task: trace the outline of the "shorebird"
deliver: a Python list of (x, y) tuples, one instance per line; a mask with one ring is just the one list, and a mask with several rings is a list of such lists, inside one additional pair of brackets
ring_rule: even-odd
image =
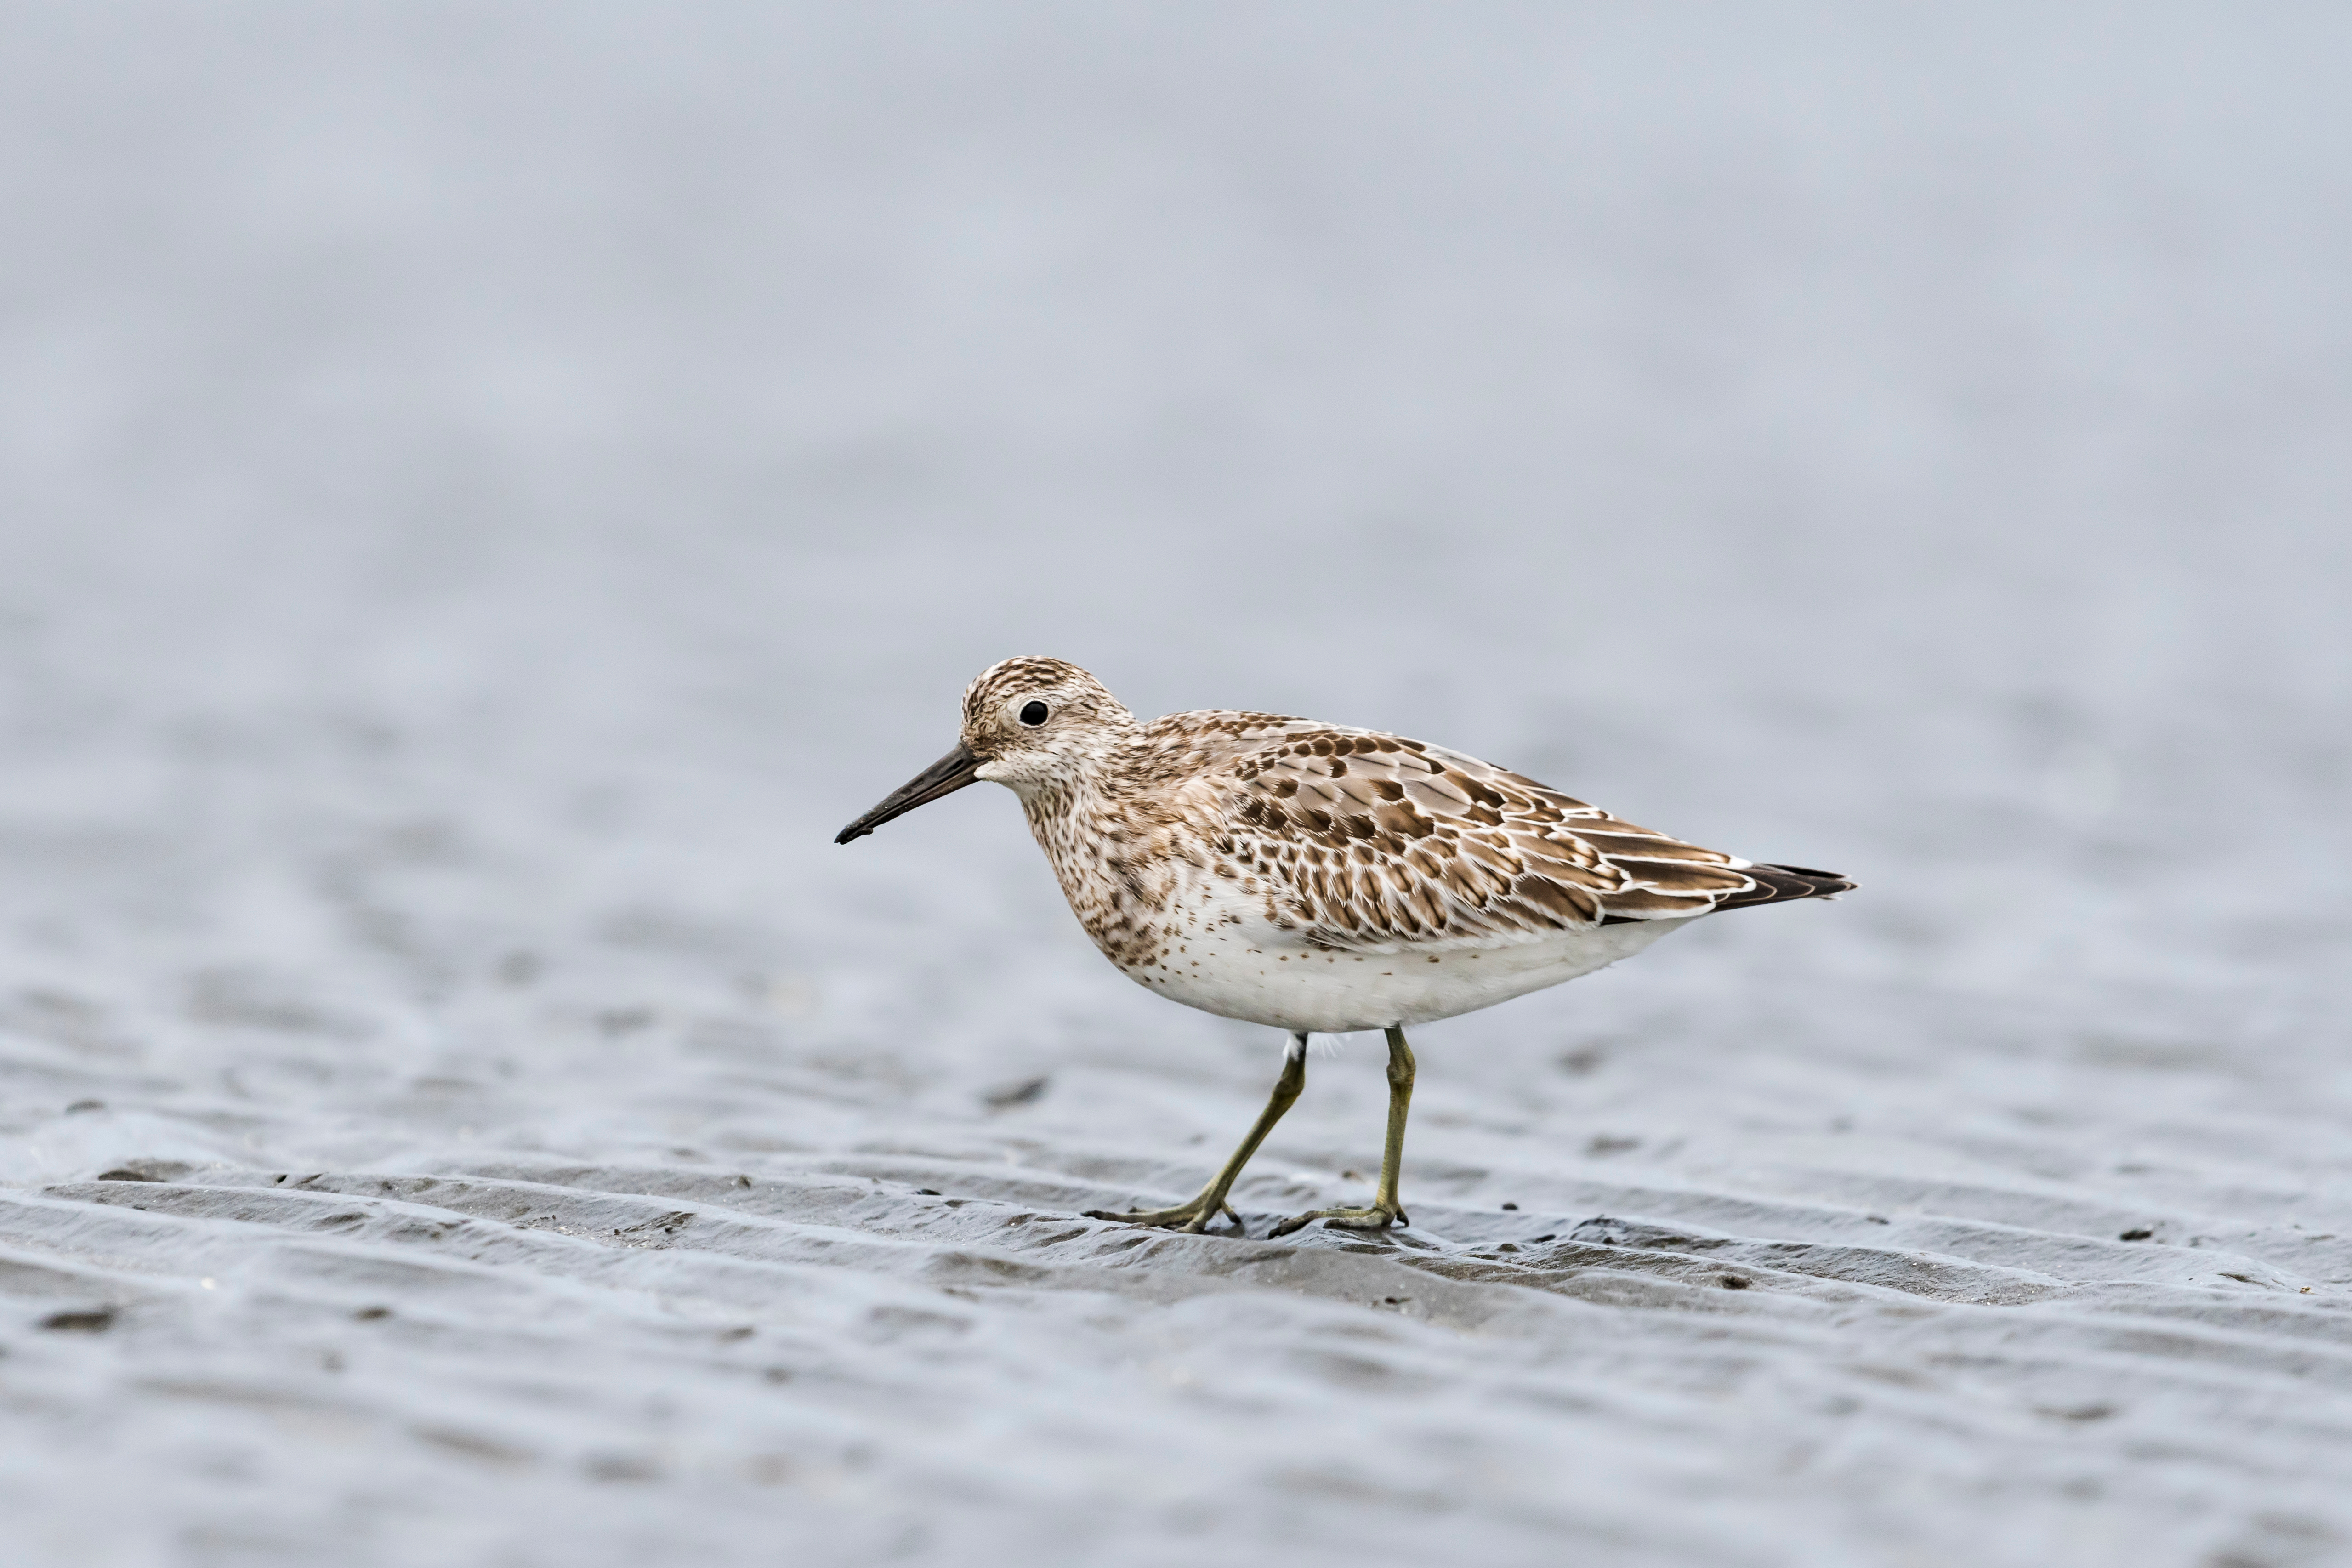
[(967, 689), (956, 748), (839, 832), (839, 845), (980, 780), (1013, 789), (1079, 921), (1103, 953), (1129, 977), (1172, 999), (1213, 1014), (1285, 1029), (1291, 1036), (1271, 1099), (1234, 1154), (1194, 1198), (1169, 1209), (1088, 1212), (1091, 1217), (1201, 1232), (1222, 1214), (1246, 1231), (1228, 1195), (1250, 1157), (1303, 1089), (1309, 1034), (1385, 1031), (1390, 1104), (1381, 1174), (1371, 1205), (1311, 1210), (1274, 1226), (1277, 1237), (1320, 1218), (1328, 1226), (1371, 1232), (1411, 1224), (1398, 1198), (1403, 1141), (1416, 1068), (1405, 1028), (1475, 1011), (1609, 966), (1697, 920), (1728, 909), (1836, 895), (1856, 885), (1835, 873), (1746, 860), (1647, 830), (1478, 758), (1399, 736), (1269, 713), (1201, 710), (1141, 722), (1087, 670), (1057, 658), (1019, 656), (985, 669)]

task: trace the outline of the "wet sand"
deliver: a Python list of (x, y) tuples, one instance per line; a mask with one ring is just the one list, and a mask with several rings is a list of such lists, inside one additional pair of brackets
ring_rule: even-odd
[[(2305, 1565), (2352, 1560), (2352, 1069), (2347, 1069), (2347, 338), (2341, 20), (1987, 16), (1979, 31), (1877, 13), (1497, 14), (1479, 26), (1409, 12), (872, 18), (444, 10), (325, 19), (261, 7), (229, 20), (22, 12), (0, 86), (15, 291), (0, 452), (0, 1507), (12, 1565), (1278, 1563)], [(1003, 794), (972, 789), (841, 849), (831, 834), (949, 744), (962, 681), (1019, 650), (1077, 658), (1141, 711), (1238, 705), (1391, 729), (1483, 754), (1697, 842), (1857, 877), (1846, 900), (1728, 914), (1593, 979), (1423, 1031), (1400, 1235), (1259, 1239), (1280, 1215), (1369, 1193), (1385, 1093), (1374, 1038), (1311, 1059), (1307, 1089), (1235, 1194), (1250, 1236), (1171, 1237), (1078, 1216), (1194, 1191), (1263, 1103), (1281, 1038), (1150, 998), (1092, 953)]]

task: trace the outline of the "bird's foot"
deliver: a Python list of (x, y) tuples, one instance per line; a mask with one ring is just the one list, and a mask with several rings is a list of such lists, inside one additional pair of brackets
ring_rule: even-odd
[(1236, 1234), (1246, 1236), (1246, 1226), (1233, 1207), (1220, 1197), (1213, 1201), (1205, 1193), (1188, 1203), (1166, 1209), (1118, 1212), (1103, 1210), (1084, 1211), (1087, 1217), (1144, 1226), (1174, 1229), (1189, 1233), (1202, 1233), (1220, 1214), (1232, 1219)]
[(1405, 1212), (1391, 1200), (1366, 1207), (1339, 1207), (1312, 1211), (1292, 1216), (1277, 1223), (1269, 1233), (1269, 1239), (1282, 1237), (1303, 1228), (1318, 1219), (1325, 1220), (1327, 1228), (1366, 1231), (1385, 1231), (1392, 1227), (1409, 1227), (1411, 1223)]

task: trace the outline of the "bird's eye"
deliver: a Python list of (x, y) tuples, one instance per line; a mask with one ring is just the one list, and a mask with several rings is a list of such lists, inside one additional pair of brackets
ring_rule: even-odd
[(1044, 724), (1050, 713), (1047, 704), (1041, 700), (1032, 700), (1022, 708), (1017, 718), (1024, 726), (1034, 727)]

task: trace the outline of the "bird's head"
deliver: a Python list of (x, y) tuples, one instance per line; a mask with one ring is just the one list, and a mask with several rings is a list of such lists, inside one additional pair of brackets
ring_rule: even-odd
[(1091, 674), (1068, 661), (1039, 656), (1022, 656), (1002, 661), (977, 676), (965, 693), (961, 737), (955, 749), (840, 832), (836, 843), (845, 843), (898, 816), (980, 780), (1004, 784), (1024, 798), (1072, 781), (1115, 752), (1139, 730), (1136, 719)]

